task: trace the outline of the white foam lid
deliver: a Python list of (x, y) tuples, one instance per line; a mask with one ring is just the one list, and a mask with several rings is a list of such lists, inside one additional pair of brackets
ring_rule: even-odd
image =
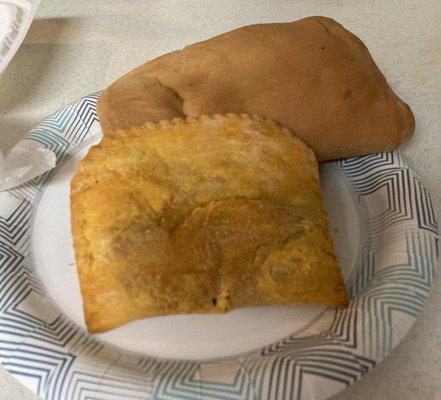
[(0, 74), (3, 72), (22, 43), (28, 30), (40, 2), (40, 0), (0, 0)]

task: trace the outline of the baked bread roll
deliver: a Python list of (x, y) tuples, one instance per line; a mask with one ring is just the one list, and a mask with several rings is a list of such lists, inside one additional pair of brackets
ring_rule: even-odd
[(104, 133), (108, 135), (116, 131), (176, 117), (232, 112), (254, 114), (270, 117), (292, 130), (312, 148), (320, 161), (392, 150), (413, 134), (414, 121), (411, 109), (394, 94), (361, 40), (332, 19), (321, 17), (310, 17), (290, 23), (277, 23), (246, 26), (165, 55), (148, 62), (125, 75), (107, 88), (98, 101), (98, 114)]
[(347, 304), (347, 296), (330, 237), (327, 215), (322, 200), (317, 163), (312, 151), (291, 132), (267, 118), (231, 115), (181, 119), (113, 133), (92, 149), (81, 163), (71, 185), (71, 205), (73, 238), (87, 327), (90, 332), (102, 332), (138, 318), (166, 314), (223, 312), (240, 307), (280, 304), (317, 303), (340, 308)]

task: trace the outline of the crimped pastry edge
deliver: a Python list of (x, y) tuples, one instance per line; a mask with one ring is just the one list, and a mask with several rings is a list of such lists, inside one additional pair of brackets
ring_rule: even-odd
[(291, 130), (274, 119), (273, 118), (256, 114), (238, 113), (229, 112), (224, 114), (218, 113), (210, 115), (206, 114), (195, 116), (177, 117), (170, 119), (162, 120), (158, 122), (152, 122), (150, 121), (140, 126), (134, 126), (128, 129), (117, 129), (112, 135), (103, 137), (105, 140), (121, 138), (129, 134), (141, 131), (145, 132), (171, 129), (182, 126), (182, 125), (193, 126), (206, 122), (214, 121), (223, 122), (233, 121), (240, 122), (258, 122), (270, 125), (278, 128), (287, 133), (307, 150), (308, 155), (313, 163), (318, 166), (318, 161), (312, 148)]

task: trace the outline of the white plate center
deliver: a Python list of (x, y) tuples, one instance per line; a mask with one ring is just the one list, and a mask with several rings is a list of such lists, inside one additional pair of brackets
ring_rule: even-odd
[[(314, 305), (296, 306), (264, 307), (242, 309), (221, 315), (184, 315), (157, 317), (135, 321), (108, 332), (97, 335), (102, 340), (124, 349), (151, 356), (180, 359), (205, 359), (230, 356), (253, 350), (268, 345), (293, 333), (303, 330), (315, 322), (324, 310), (324, 306)], [(82, 307), (82, 302), (74, 258), (71, 233), (70, 218), (69, 185), (79, 161), (87, 154), (86, 148), (66, 162), (47, 186), (37, 207), (33, 230), (33, 254), (37, 270), (51, 298), (68, 317), (85, 329)], [(357, 211), (348, 186), (336, 171), (337, 164), (329, 163), (321, 166), (322, 184), (326, 205), (330, 216), (335, 248), (339, 256), (345, 279), (348, 277), (355, 263), (359, 246), (359, 221)]]

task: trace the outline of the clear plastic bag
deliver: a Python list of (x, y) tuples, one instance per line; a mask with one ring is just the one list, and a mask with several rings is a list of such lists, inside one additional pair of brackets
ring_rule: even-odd
[[(21, 141), (4, 157), (0, 151), (0, 191), (6, 190), (21, 184), (47, 171), (55, 166), (55, 156), (50, 150), (46, 149), (38, 143), (26, 139)], [(40, 0), (0, 0), (0, 80), (1, 75), (22, 43), (37, 10)], [(8, 133), (0, 132), (0, 135)]]

